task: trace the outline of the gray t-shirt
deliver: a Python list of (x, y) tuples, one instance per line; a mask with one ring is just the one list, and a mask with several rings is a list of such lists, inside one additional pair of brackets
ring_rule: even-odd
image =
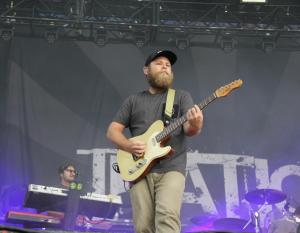
[[(126, 128), (128, 127), (133, 137), (143, 134), (150, 126), (154, 122), (157, 120), (163, 120), (164, 111), (166, 100), (167, 92), (162, 93), (152, 94), (148, 91), (143, 91), (136, 94), (129, 96), (123, 103), (113, 120), (114, 121), (123, 124)], [(170, 146), (176, 151), (173, 155), (157, 162), (150, 172), (155, 172), (178, 171), (185, 174), (186, 160), (186, 141), (182, 125), (171, 134), (171, 139), (165, 144)], [(193, 107), (193, 101), (191, 96), (188, 92), (181, 90), (176, 90), (173, 107), (173, 113), (171, 122), (185, 114), (189, 108)]]

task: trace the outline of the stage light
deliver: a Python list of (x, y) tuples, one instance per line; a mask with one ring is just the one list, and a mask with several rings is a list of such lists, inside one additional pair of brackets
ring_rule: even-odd
[(145, 44), (145, 39), (141, 38), (137, 38), (136, 41), (136, 45), (138, 48), (142, 48)]
[(102, 46), (101, 47), (106, 45), (108, 39), (107, 38), (107, 34), (106, 30), (102, 29), (101, 29), (97, 30), (97, 31), (94, 37), (95, 42), (98, 46)]
[(226, 4), (224, 7), (224, 13), (228, 13), (228, 8)]
[(233, 49), (234, 51), (235, 45), (236, 47), (236, 42), (233, 38), (229, 37), (223, 37), (220, 42), (220, 45), (222, 49), (225, 53), (230, 53)]
[(267, 53), (271, 53), (276, 47), (276, 44), (274, 40), (272, 39), (264, 38), (262, 41), (261, 47), (262, 45), (262, 50)]
[(13, 29), (3, 29), (2, 28), (1, 37), (4, 41), (10, 41), (13, 37), (14, 33)]
[(286, 12), (286, 16), (290, 16), (290, 7), (288, 5)]
[(178, 49), (183, 50), (189, 47), (189, 40), (187, 39), (176, 39), (176, 45)]
[(107, 39), (106, 41), (106, 37), (98, 35), (97, 37), (96, 35), (95, 42), (98, 46), (105, 46)]
[(49, 30), (51, 31), (46, 31), (45, 34), (45, 38), (48, 43), (51, 44), (56, 43), (54, 42), (58, 39), (58, 35), (57, 31)]
[(145, 46), (146, 42), (146, 37), (145, 33), (140, 32), (136, 32), (134, 35), (135, 39), (135, 43), (138, 48), (141, 48)]
[(241, 3), (267, 3), (267, 0), (241, 0)]

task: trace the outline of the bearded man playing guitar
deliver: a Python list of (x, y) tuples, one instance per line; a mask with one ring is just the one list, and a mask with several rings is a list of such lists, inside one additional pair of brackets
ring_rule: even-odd
[[(198, 105), (194, 105), (191, 95), (187, 92), (182, 90), (176, 90), (173, 107), (172, 115), (170, 121), (171, 122), (185, 115), (186, 118), (184, 123), (170, 134), (171, 138), (162, 145), (172, 149), (172, 155), (153, 160), (147, 169), (143, 171), (142, 175), (130, 180), (132, 184), (130, 194), (133, 211), (133, 218), (135, 231), (139, 233), (179, 233), (181, 229), (180, 216), (180, 210), (185, 184), (185, 170), (187, 157), (186, 148), (186, 136), (192, 136), (200, 133), (203, 123), (203, 115)], [(171, 51), (165, 50), (152, 53), (146, 60), (143, 70), (149, 84), (148, 90), (143, 91), (128, 97), (124, 102), (108, 128), (107, 136), (123, 153), (127, 153), (132, 161), (141, 160), (135, 168), (129, 168), (125, 173), (131, 175), (147, 163), (146, 159), (143, 159), (150, 150), (151, 144), (144, 140), (140, 139), (136, 136), (144, 134), (153, 122), (164, 119), (167, 91), (172, 85), (173, 81), (173, 75), (172, 66), (177, 61), (177, 56)], [(128, 139), (123, 133), (127, 126), (134, 138)], [(124, 155), (120, 153), (120, 161), (122, 161)], [(154, 152), (159, 149), (152, 148), (151, 151)]]

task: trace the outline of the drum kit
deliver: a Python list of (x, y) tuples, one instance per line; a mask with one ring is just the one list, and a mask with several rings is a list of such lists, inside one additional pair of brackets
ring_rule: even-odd
[(216, 216), (211, 215), (207, 218), (203, 215), (193, 217), (190, 221), (197, 225), (201, 225), (210, 221), (210, 225), (213, 225), (214, 230), (218, 230), (240, 232), (270, 233), (300, 233), (300, 206), (296, 208), (292, 207), (287, 201), (282, 211), (278, 211), (275, 214), (274, 211), (269, 212), (265, 217), (268, 221), (263, 222), (265, 223), (263, 229), (261, 226), (260, 219), (261, 214), (265, 206), (277, 204), (287, 199), (287, 195), (279, 190), (271, 189), (257, 189), (247, 193), (245, 196), (245, 200), (252, 204), (259, 206), (258, 210), (251, 210), (250, 218), (248, 221), (243, 219), (233, 218), (216, 218)]

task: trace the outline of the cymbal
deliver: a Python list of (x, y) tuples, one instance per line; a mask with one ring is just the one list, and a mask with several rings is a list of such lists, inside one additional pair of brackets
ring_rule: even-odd
[(273, 204), (281, 202), (287, 198), (286, 194), (278, 190), (272, 189), (257, 189), (249, 192), (245, 195), (245, 199), (249, 202), (253, 204)]
[(236, 231), (242, 232), (241, 231), (253, 232), (254, 230), (254, 226), (251, 222), (244, 230), (243, 228), (247, 223), (248, 221), (243, 219), (233, 218), (223, 218), (219, 219), (216, 219), (218, 220), (214, 221), (213, 225), (216, 230)]

